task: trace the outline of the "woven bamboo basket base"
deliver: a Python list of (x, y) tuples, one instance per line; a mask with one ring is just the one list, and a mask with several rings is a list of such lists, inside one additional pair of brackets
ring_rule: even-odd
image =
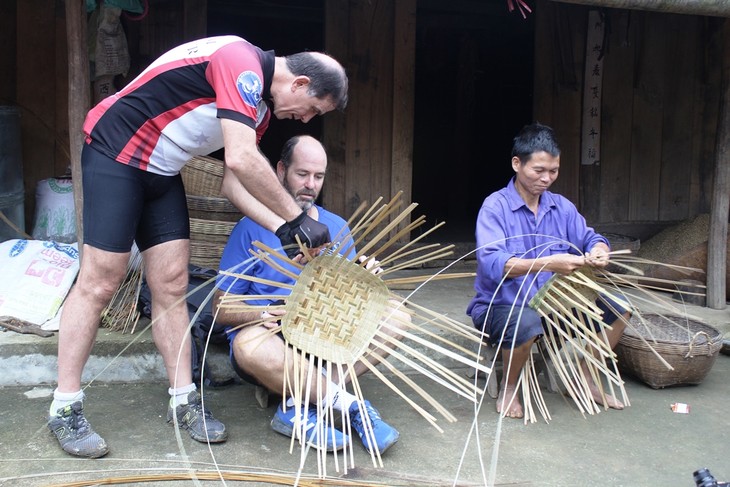
[[(655, 389), (671, 386), (700, 384), (711, 370), (722, 346), (722, 334), (714, 327), (697, 321), (680, 319), (673, 321), (661, 316), (652, 314), (642, 315), (646, 325), (635, 317), (630, 320), (636, 331), (627, 327), (616, 348), (620, 369), (633, 376)], [(649, 345), (675, 369), (671, 371), (660, 361), (650, 349)]]
[(389, 295), (388, 287), (376, 276), (359, 265), (339, 256), (321, 254), (304, 267), (286, 303), (286, 313), (282, 322), (282, 332), (289, 343), (298, 349), (334, 363), (352, 364), (361, 356), (375, 334), (381, 322)]

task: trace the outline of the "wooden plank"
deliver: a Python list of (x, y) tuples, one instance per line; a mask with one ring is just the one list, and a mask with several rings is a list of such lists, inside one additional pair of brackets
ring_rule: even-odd
[(553, 115), (553, 98), (554, 86), (553, 79), (556, 67), (556, 51), (553, 39), (553, 26), (558, 4), (545, 0), (537, 0), (535, 12), (535, 38), (536, 54), (534, 58), (533, 119), (548, 124), (552, 123)]
[(350, 79), (350, 105), (347, 111), (346, 192), (348, 196), (346, 203), (346, 215), (353, 213), (362, 201), (372, 202), (379, 196), (387, 197), (390, 190), (390, 178), (392, 139), (393, 65), (393, 0), (376, 2), (355, 2), (350, 4), (350, 59), (357, 65)]
[[(54, 44), (55, 52), (54, 56), (56, 60), (55, 67), (55, 128), (54, 163), (53, 176), (61, 176), (70, 171), (70, 146), (68, 124), (69, 126), (69, 73), (67, 32), (66, 28), (67, 24), (65, 12), (60, 12), (56, 15), (55, 28), (55, 40)], [(57, 3), (57, 9), (61, 7)]]
[(631, 141), (632, 137), (631, 128), (633, 95), (632, 90), (632, 81), (634, 76), (636, 36), (635, 22), (630, 21), (636, 15), (627, 11), (610, 11), (612, 30), (608, 50), (604, 62), (602, 126), (603, 127), (600, 187), (600, 205), (598, 221), (603, 222), (628, 221), (628, 212)]
[(600, 185), (601, 172), (600, 167), (602, 156), (601, 143), (603, 136), (601, 114), (603, 109), (602, 102), (603, 96), (604, 58), (608, 45), (604, 46), (605, 39), (606, 19), (597, 9), (590, 9), (587, 14), (586, 35), (584, 43), (585, 47), (583, 60), (582, 101), (581, 126), (580, 177), (580, 206), (581, 212), (588, 222), (594, 223), (599, 220), (600, 192), (596, 190)]
[(689, 217), (690, 184), (692, 170), (693, 96), (696, 73), (696, 50), (698, 43), (698, 17), (677, 15), (665, 15), (667, 31), (663, 47), (670, 61), (672, 75), (664, 77), (662, 136), (662, 162), (659, 183), (659, 220), (682, 220)]
[(580, 208), (580, 136), (582, 91), (580, 87), (583, 74), (587, 12), (587, 8), (565, 5), (561, 5), (557, 12), (556, 22), (553, 26), (553, 35), (557, 42), (558, 60), (555, 69), (560, 70), (556, 80), (552, 124), (561, 147), (561, 160), (560, 175), (554, 184), (552, 190), (565, 196)]
[(721, 88), (721, 63), (716, 61), (722, 57), (722, 25), (725, 20), (712, 18), (703, 18), (702, 36), (698, 48), (698, 58), (697, 81), (695, 85), (695, 129), (693, 133), (693, 146), (695, 150), (693, 157), (693, 170), (691, 178), (691, 204), (690, 214), (709, 213), (711, 204), (713, 170), (714, 166), (716, 140)]
[(666, 32), (665, 15), (639, 13), (636, 20), (639, 24), (639, 32), (643, 33), (643, 39), (638, 47), (634, 91), (632, 134), (631, 169), (629, 211), (629, 220), (654, 220), (658, 218), (659, 193), (659, 180), (661, 168), (661, 140), (663, 100), (662, 92), (664, 84), (665, 72), (664, 57), (658, 54), (665, 52), (664, 47)]
[(730, 6), (726, 1), (692, 0), (663, 0), (659, 1), (655, 0), (554, 0), (557, 1), (576, 4), (588, 5), (596, 7), (645, 10), (650, 10), (659, 12), (694, 15), (709, 15), (725, 17), (730, 17)]
[(720, 115), (717, 129), (718, 137), (716, 153), (715, 172), (710, 221), (710, 228), (708, 240), (707, 291), (707, 306), (714, 309), (726, 309), (727, 236), (730, 199), (730, 21), (725, 20), (722, 35), (723, 52), (722, 61), (722, 92), (720, 108)]
[(84, 139), (82, 127), (85, 116), (90, 107), (90, 87), (85, 4), (85, 0), (66, 0), (66, 22), (68, 57), (68, 106), (69, 147), (70, 153), (69, 158), (73, 179), (74, 202), (76, 214), (76, 229), (80, 252), (83, 247), (83, 197), (81, 167), (81, 150)]
[[(346, 149), (347, 115), (351, 110), (351, 102), (350, 107), (346, 108), (344, 113), (339, 112), (329, 113), (323, 117), (323, 143), (328, 155), (328, 164), (326, 181), (322, 193), (322, 203), (329, 210), (346, 217), (345, 169), (346, 161)], [(344, 66), (350, 79), (357, 68), (350, 65), (348, 59), (349, 3), (338, 0), (325, 0), (325, 50)], [(352, 92), (352, 79), (350, 85), (350, 95)]]
[[(416, 0), (401, 0), (394, 3), (393, 96), (393, 106), (392, 123), (393, 127), (392, 140), (390, 193), (394, 194), (399, 191), (403, 191), (403, 202), (411, 202), (413, 163), (415, 66), (416, 18)], [(398, 226), (402, 228), (410, 222), (409, 217)], [(410, 239), (406, 236), (401, 242), (406, 242)]]
[(32, 231), (31, 227), (35, 208), (35, 188), (38, 181), (54, 175), (55, 97), (55, 50), (48, 48), (55, 43), (55, 2), (51, 0), (40, 0), (33, 2), (17, 2), (17, 58), (23, 62), (17, 62), (17, 104), (21, 111), (21, 130), (25, 200), (26, 231)]

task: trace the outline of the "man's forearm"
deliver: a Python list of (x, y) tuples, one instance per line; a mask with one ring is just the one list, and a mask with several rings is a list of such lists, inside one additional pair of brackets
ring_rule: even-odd
[[(229, 180), (224, 179), (222, 190), (226, 196), (233, 201), (244, 214), (249, 215), (264, 227), (275, 232), (284, 221), (291, 221), (301, 214), (302, 210), (280, 183), (268, 160), (260, 152), (256, 144), (256, 134), (254, 130), (238, 122), (222, 118), (221, 123), (224, 137), (226, 169), (240, 182), (240, 186), (231, 183), (229, 173)], [(263, 212), (261, 205), (267, 207), (271, 213)], [(240, 191), (245, 188), (245, 193)]]
[(223, 195), (227, 197), (231, 203), (245, 215), (269, 230), (273, 232), (284, 223), (284, 219), (272, 211), (247, 191), (244, 186), (228, 167), (226, 167), (221, 188)]
[(504, 275), (510, 278), (517, 277), (546, 270), (551, 270), (548, 268), (549, 260), (545, 258), (529, 259), (524, 259), (513, 257), (506, 262), (504, 269)]
[[(225, 295), (227, 303), (231, 303), (231, 298), (239, 295), (225, 294), (220, 291), (216, 291), (214, 298), (214, 305), (218, 312), (216, 319), (217, 323), (224, 326), (235, 326), (255, 321), (261, 318), (260, 312), (256, 311), (244, 311), (236, 310), (226, 306), (221, 306), (221, 298)], [(243, 299), (239, 303), (244, 304)]]

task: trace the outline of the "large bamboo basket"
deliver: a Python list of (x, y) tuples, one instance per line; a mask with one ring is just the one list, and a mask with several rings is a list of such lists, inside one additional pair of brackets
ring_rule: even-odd
[(190, 262), (194, 265), (215, 269), (217, 270), (223, 250), (231, 232), (236, 223), (234, 222), (207, 220), (194, 218), (190, 218)]
[[(644, 314), (641, 319), (632, 318), (631, 322), (634, 329), (627, 327), (616, 348), (619, 367), (624, 371), (634, 376), (653, 388), (657, 389), (669, 386), (698, 384), (702, 382), (711, 369), (722, 346), (722, 334), (716, 328), (700, 322), (687, 319), (679, 319), (673, 320), (656, 314)], [(675, 369), (671, 371), (655, 354), (651, 348)]]
[(223, 197), (220, 191), (224, 170), (224, 162), (208, 156), (198, 156), (193, 158), (180, 170), (186, 193), (188, 210), (191, 218), (222, 221), (238, 221), (242, 216), (239, 210)]

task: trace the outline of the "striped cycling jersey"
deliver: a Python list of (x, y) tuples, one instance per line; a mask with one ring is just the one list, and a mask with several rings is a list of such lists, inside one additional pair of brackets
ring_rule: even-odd
[(270, 114), (265, 100), (269, 98), (275, 58), (273, 50), (265, 52), (241, 38), (234, 36), (222, 36), (198, 40), (174, 48), (156, 60), (127, 86), (117, 93), (103, 100), (88, 113), (83, 127), (87, 142), (96, 149), (119, 162), (161, 175), (176, 175), (187, 161), (197, 155), (206, 155), (224, 147), (220, 118), (233, 119), (256, 130), (258, 142), (268, 125)]

